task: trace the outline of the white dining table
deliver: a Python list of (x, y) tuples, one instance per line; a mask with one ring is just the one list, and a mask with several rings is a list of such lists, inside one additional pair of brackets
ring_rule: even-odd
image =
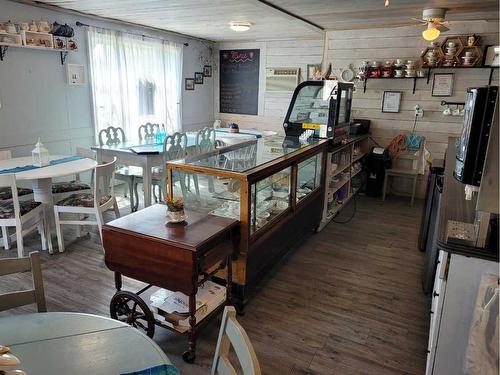
[(156, 343), (140, 331), (122, 322), (101, 316), (88, 314), (64, 312), (49, 312), (47, 313), (21, 314), (0, 318), (0, 344), (9, 347), (11, 351), (21, 362), (18, 368), (23, 370), (30, 375), (116, 375), (138, 371), (161, 365), (171, 365), (170, 360)]
[[(42, 203), (43, 207), (47, 242), (49, 253), (53, 253), (52, 239), (51, 237), (54, 220), (54, 204), (52, 192), (52, 181), (54, 178), (77, 174), (93, 169), (98, 165), (95, 160), (88, 158), (74, 159), (63, 163), (22, 171), (15, 173), (16, 180), (31, 180), (34, 197), (35, 201)], [(27, 157), (22, 157), (0, 160), (0, 171), (2, 170), (25, 166), (33, 164), (32, 156)], [(68, 157), (67, 155), (51, 155), (49, 160), (56, 160)]]

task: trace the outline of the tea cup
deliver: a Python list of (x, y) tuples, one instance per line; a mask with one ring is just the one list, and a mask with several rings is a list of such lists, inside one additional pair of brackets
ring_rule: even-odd
[(452, 48), (455, 47), (456, 43), (455, 45), (455, 42), (450, 41), (447, 43), (448, 47)]
[(452, 115), (455, 116), (460, 116), (460, 110), (459, 108), (455, 108), (454, 110), (453, 108)]
[(450, 114), (452, 113), (450, 108), (448, 107), (443, 111), (443, 115), (448, 116), (452, 115)]
[(471, 57), (472, 59), (473, 55), (473, 52), (471, 51), (467, 51), (466, 53), (465, 51), (465, 56), (467, 57)]
[(424, 70), (418, 70), (417, 72), (417, 76), (421, 78), (425, 77), (426, 73)]
[(394, 65), (398, 66), (401, 66), (403, 63), (402, 59), (396, 59), (396, 64)]

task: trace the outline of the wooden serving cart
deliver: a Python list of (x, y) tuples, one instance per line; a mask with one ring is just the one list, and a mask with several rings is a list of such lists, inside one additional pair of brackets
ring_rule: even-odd
[[(200, 328), (218, 314), (231, 300), (231, 282), (226, 283), (226, 299), (199, 322), (196, 318), (196, 296), (199, 286), (208, 280), (217, 272), (226, 269), (227, 281), (231, 280), (232, 274), (231, 265), (234, 252), (238, 245), (239, 221), (231, 219), (187, 211), (187, 222), (176, 224), (165, 224), (166, 216), (166, 206), (157, 204), (110, 222), (103, 226), (103, 244), (105, 251), (105, 262), (108, 268), (115, 272), (115, 283), (117, 291), (110, 302), (110, 314), (112, 318), (123, 321), (145, 332), (149, 337), (153, 337), (156, 325), (176, 332), (188, 335), (188, 350), (182, 355), (185, 362), (192, 363), (195, 359), (196, 341)], [(160, 288), (183, 293), (189, 297), (189, 326), (187, 330), (173, 324), (153, 310), (148, 303), (149, 296)], [(149, 284), (136, 292), (122, 290), (122, 275)]]

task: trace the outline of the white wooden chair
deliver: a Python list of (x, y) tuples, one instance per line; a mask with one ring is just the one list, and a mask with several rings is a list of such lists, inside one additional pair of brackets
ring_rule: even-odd
[[(52, 184), (52, 190), (54, 201), (60, 200), (72, 194), (82, 192), (90, 192), (92, 184), (88, 184), (82, 181), (80, 174), (75, 174), (75, 179), (71, 181), (57, 182)], [(96, 160), (96, 152), (88, 148), (76, 147), (76, 156)]]
[[(14, 238), (17, 243), (18, 256), (21, 257), (24, 255), (23, 236), (38, 228), (41, 238), (43, 251), (47, 249), (46, 233), (45, 231), (43, 209), (41, 204), (32, 200), (19, 200), (15, 174), (0, 174), (0, 188), (5, 187), (9, 187), (12, 193), (12, 199), (0, 201), (0, 227), (2, 227), (2, 234), (4, 242), (4, 248), (9, 249)], [(8, 227), (16, 227), (15, 235), (10, 235), (8, 231)]]
[(234, 307), (230, 306), (226, 306), (224, 311), (218, 338), (214, 359), (211, 372), (211, 375), (219, 374), (220, 375), (236, 375), (237, 373), (235, 369), (228, 359), (230, 347), (232, 345), (241, 366), (244, 375), (260, 375), (261, 372), (259, 363), (252, 345), (244, 329), (236, 320), (236, 311)]
[[(416, 192), (418, 177), (423, 161), (423, 156), (425, 145), (425, 138), (422, 136), (419, 149), (414, 151), (408, 150), (400, 154), (393, 162), (393, 168), (385, 170), (382, 199), (384, 202), (388, 192), (390, 192), (390, 179), (394, 177), (399, 178), (405, 178), (411, 180), (412, 184), (411, 191), (408, 195), (411, 199), (411, 203), (413, 205)], [(395, 167), (394, 164), (398, 164)]]
[(154, 142), (156, 142), (156, 135), (159, 133), (160, 129), (160, 125), (158, 124), (153, 124), (148, 122), (146, 124), (139, 126), (138, 132), (139, 140), (148, 140)]
[[(126, 186), (125, 196), (127, 196), (127, 189), (130, 197), (131, 208), (135, 207), (134, 198), (133, 193), (134, 181), (136, 175), (142, 175), (142, 168), (135, 166), (120, 166), (116, 171), (115, 175), (116, 179), (124, 182)], [(100, 146), (106, 145), (109, 146), (118, 145), (126, 141), (125, 133), (122, 128), (118, 127), (109, 126), (108, 128), (101, 130), (98, 134), (98, 139)]]
[[(152, 143), (156, 143), (156, 137), (160, 130), (160, 125), (151, 123), (147, 123), (139, 126), (138, 132), (139, 140), (142, 141), (143, 139)], [(161, 200), (161, 182), (156, 175), (161, 172), (161, 168), (154, 167), (153, 172), (152, 184), (153, 188), (152, 191), (155, 201)], [(139, 183), (143, 184), (142, 172), (142, 168), (139, 168), (134, 176), (133, 185), (134, 183), (135, 204), (131, 208), (132, 211), (137, 211), (139, 203), (139, 197), (137, 188)], [(158, 187), (158, 196), (156, 196), (155, 188)]]
[[(102, 241), (102, 225), (104, 224), (103, 213), (109, 209), (113, 208), (116, 218), (120, 217), (120, 215), (114, 191), (114, 184), (116, 157), (111, 162), (96, 166), (94, 173), (93, 193), (87, 193), (73, 194), (66, 198), (58, 202), (54, 205), (55, 221), (58, 240), (59, 252), (64, 251), (64, 243), (61, 225), (97, 225), (99, 229), (99, 233)], [(66, 213), (90, 215), (95, 215), (95, 221), (85, 220), (61, 220), (60, 213)]]
[[(0, 201), (3, 200), (7, 200), (12, 199), (12, 193), (9, 187), (2, 187), (4, 188), (0, 188)], [(17, 189), (18, 193), (18, 197), (31, 198), (33, 197), (29, 195), (33, 194), (33, 192), (31, 189), (18, 187)], [(11, 159), (12, 155), (10, 150), (3, 150), (1, 151), (0, 152), (0, 160), (2, 160)]]
[(40, 256), (39, 252), (30, 252), (29, 257), (17, 258), (10, 258), (0, 259), (0, 276), (16, 273), (31, 271), (33, 280), (33, 289), (29, 290), (18, 291), (0, 294), (0, 311), (6, 310), (30, 304), (36, 303), (38, 312), (46, 312), (47, 310), (42, 276)]
[[(215, 130), (209, 127), (205, 127), (197, 132), (195, 140), (195, 149), (196, 155), (201, 155), (208, 152), (213, 150), (216, 148), (215, 137)], [(199, 188), (198, 175), (195, 173), (192, 175), (195, 187), (196, 194), (199, 196), (200, 194)], [(214, 181), (212, 176), (207, 176), (209, 192), (214, 192)], [(190, 187), (190, 181), (188, 175), (188, 190)]]

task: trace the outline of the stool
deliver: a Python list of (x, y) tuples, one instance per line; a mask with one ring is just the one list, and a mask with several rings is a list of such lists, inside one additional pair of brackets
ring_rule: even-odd
[(398, 169), (386, 169), (385, 174), (383, 188), (383, 195), (382, 200), (385, 201), (386, 194), (388, 181), (390, 177), (401, 177), (411, 179), (413, 180), (412, 191), (410, 195), (411, 199), (411, 204), (415, 203), (414, 202), (414, 198), (416, 193), (416, 189), (418, 176), (418, 170)]

